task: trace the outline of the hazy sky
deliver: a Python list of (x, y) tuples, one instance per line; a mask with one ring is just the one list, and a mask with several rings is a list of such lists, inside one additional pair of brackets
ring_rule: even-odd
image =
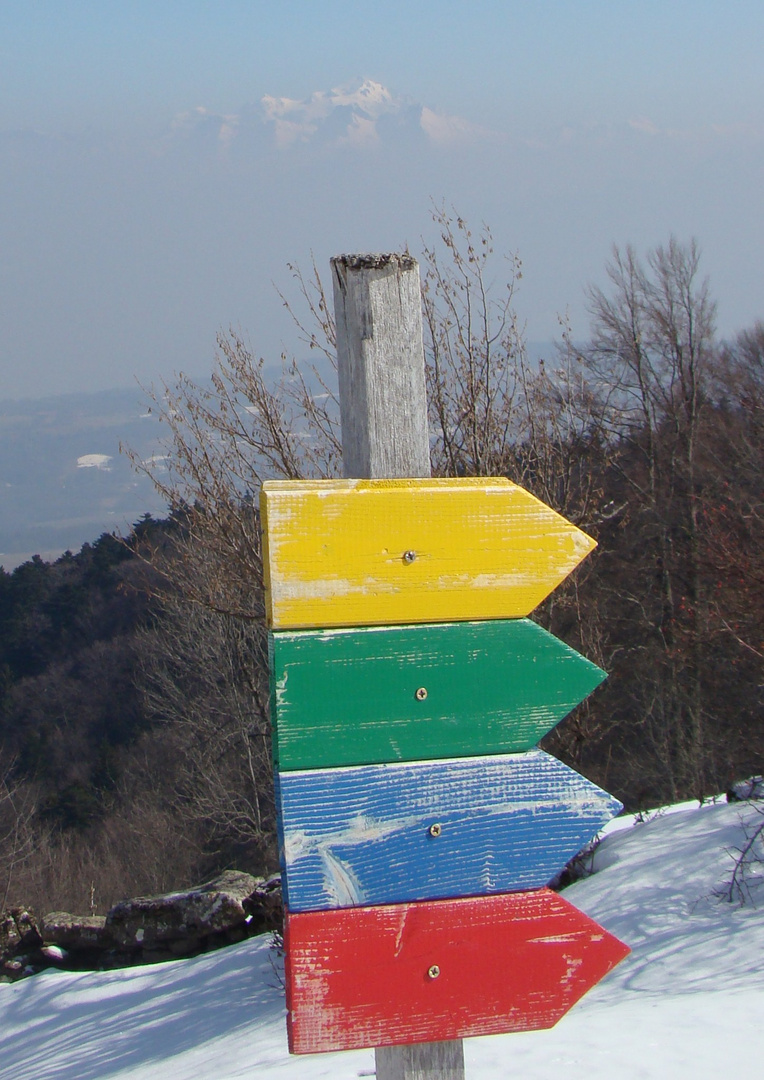
[[(276, 359), (282, 347), (300, 349), (272, 283), (290, 291), (289, 261), (324, 268), (331, 253), (410, 247), (414, 254), (435, 235), (429, 216), (430, 199), (452, 203), (467, 219), (491, 223), (499, 250), (518, 252), (525, 266), (516, 306), (532, 341), (554, 337), (558, 312), (569, 310), (577, 336), (586, 336), (584, 286), (602, 280), (611, 244), (632, 242), (642, 251), (675, 235), (698, 238), (719, 306), (719, 329), (726, 336), (763, 317), (762, 284), (764, 161), (764, 4), (759, 0), (610, 0), (341, 2), (337, 0), (182, 0), (1, 0), (0, 5), (0, 398), (106, 387), (184, 370), (200, 376), (209, 371), (217, 331), (232, 324), (246, 332), (255, 351)], [(265, 96), (302, 100), (364, 79), (380, 83), (393, 95), (389, 112), (359, 120), (337, 95), (291, 111), (261, 102)]]

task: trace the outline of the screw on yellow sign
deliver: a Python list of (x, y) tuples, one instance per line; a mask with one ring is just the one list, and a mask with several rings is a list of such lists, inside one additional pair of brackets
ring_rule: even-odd
[(502, 477), (458, 480), (392, 480), (278, 481), (264, 483), (261, 499), (268, 622), (273, 629), (355, 626), (521, 617), (530, 613), (595, 547), (595, 541), (525, 490)]

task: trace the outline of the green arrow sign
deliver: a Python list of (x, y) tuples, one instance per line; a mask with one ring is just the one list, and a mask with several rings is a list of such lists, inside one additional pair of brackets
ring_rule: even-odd
[(276, 632), (271, 635), (272, 713), (274, 724), (274, 757), (279, 770), (286, 770), (522, 752), (531, 747), (606, 678), (606, 673), (528, 619), (354, 629)]

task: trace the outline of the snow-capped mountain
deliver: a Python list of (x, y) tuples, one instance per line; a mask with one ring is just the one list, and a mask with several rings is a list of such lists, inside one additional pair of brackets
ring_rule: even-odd
[(320, 90), (303, 99), (266, 95), (256, 104), (243, 107), (238, 114), (215, 113), (201, 106), (179, 115), (174, 123), (173, 132), (176, 137), (212, 139), (222, 148), (255, 139), (282, 149), (301, 144), (370, 148), (404, 138), (426, 144), (442, 145), (494, 138), (496, 134), (458, 117), (438, 112), (406, 96), (396, 94), (372, 79), (359, 80), (328, 90)]

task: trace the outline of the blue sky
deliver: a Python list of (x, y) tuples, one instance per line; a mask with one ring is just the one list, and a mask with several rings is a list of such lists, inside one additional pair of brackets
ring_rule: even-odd
[[(200, 375), (209, 369), (217, 329), (234, 323), (250, 335), (254, 348), (271, 356), (296, 344), (271, 282), (287, 287), (286, 261), (324, 265), (330, 254), (357, 248), (416, 246), (432, 235), (427, 206), (445, 198), (473, 221), (489, 220), (500, 248), (519, 252), (526, 270), (516, 306), (532, 340), (547, 340), (555, 333), (557, 312), (568, 310), (580, 337), (586, 332), (583, 286), (601, 280), (611, 243), (633, 242), (641, 251), (675, 234), (698, 237), (719, 307), (719, 330), (728, 335), (762, 316), (764, 148), (764, 5), (760, 0), (480, 2), (341, 2), (334, 0), (259, 2), (4, 0), (0, 7), (0, 224), (0, 397), (124, 384), (134, 373), (145, 380), (181, 367)], [(309, 140), (285, 151), (250, 140), (248, 152), (231, 156), (223, 117), (247, 117), (266, 94), (300, 100), (358, 78), (371, 79), (438, 116), (458, 118), (466, 135), (445, 145), (382, 143), (375, 149), (333, 150)]]

